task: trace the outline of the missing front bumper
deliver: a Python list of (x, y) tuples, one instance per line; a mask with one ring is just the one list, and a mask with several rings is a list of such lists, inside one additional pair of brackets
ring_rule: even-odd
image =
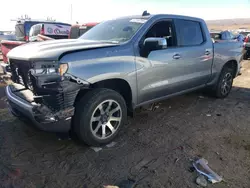
[(32, 96), (34, 99), (33, 93), (29, 90), (20, 90), (23, 92), (15, 92), (11, 86), (7, 86), (6, 89), (6, 93), (9, 105), (10, 110), (15, 116), (19, 117), (23, 117), (28, 119), (32, 121), (35, 126), (39, 129), (44, 131), (55, 132), (66, 132), (70, 130), (71, 126), (71, 119), (74, 113), (74, 108), (73, 106), (56, 112), (51, 111), (49, 108), (43, 105), (38, 104), (34, 102), (33, 101)]

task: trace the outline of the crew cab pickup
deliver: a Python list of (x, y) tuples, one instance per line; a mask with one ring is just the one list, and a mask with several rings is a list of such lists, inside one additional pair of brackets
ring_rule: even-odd
[(206, 25), (202, 19), (175, 15), (146, 15), (124, 17), (103, 22), (88, 31), (78, 39), (57, 40), (26, 44), (16, 48), (8, 53), (12, 75), (13, 84), (6, 87), (7, 97), (11, 112), (16, 116), (21, 118), (26, 117), (33, 121), (36, 126), (42, 130), (49, 131), (74, 131), (79, 139), (90, 145), (96, 146), (109, 143), (115, 138), (126, 121), (127, 115), (133, 115), (134, 109), (140, 106), (192, 91), (202, 88), (209, 88), (212, 94), (221, 99), (228, 95), (232, 87), (233, 80), (238, 74), (240, 68), (239, 64), (242, 56), (242, 47), (240, 43), (234, 42), (213, 43)]

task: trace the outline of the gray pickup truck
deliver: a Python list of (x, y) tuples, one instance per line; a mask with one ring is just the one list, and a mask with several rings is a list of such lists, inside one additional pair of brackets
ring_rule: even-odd
[(13, 84), (6, 87), (6, 92), (10, 109), (14, 115), (21, 118), (26, 117), (31, 120), (40, 130), (60, 132), (72, 130), (83, 141), (89, 145), (97, 146), (109, 143), (115, 138), (126, 121), (127, 115), (133, 115), (134, 109), (143, 105), (192, 91), (202, 88), (210, 88), (212, 94), (219, 98), (224, 98), (229, 94), (234, 79), (238, 74), (240, 68), (239, 64), (242, 54), (242, 47), (238, 42), (213, 44), (206, 24), (202, 19), (183, 16), (161, 14), (157, 15), (136, 16), (124, 17), (103, 22), (88, 31), (78, 39), (70, 40), (56, 40), (30, 44), (26, 44), (16, 48), (9, 52), (8, 57), (12, 74)]

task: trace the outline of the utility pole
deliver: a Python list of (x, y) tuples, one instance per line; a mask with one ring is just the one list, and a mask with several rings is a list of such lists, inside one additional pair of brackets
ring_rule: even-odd
[(72, 21), (72, 10), (73, 12), (72, 8), (72, 4), (71, 3), (70, 13), (71, 23)]

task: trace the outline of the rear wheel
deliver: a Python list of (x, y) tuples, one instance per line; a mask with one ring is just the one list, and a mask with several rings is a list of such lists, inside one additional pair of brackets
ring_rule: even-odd
[(84, 141), (87, 145), (98, 146), (106, 144), (110, 142), (114, 139), (125, 122), (127, 117), (127, 111), (126, 104), (123, 98), (120, 94), (115, 91), (107, 89), (98, 89), (91, 91), (84, 96), (76, 106), (76, 111), (74, 125), (74, 129), (76, 133), (80, 140)]
[(233, 75), (234, 71), (232, 68), (225, 66), (222, 71), (216, 86), (214, 91), (213, 94), (218, 98), (224, 98), (228, 96), (230, 92), (232, 87), (233, 81), (234, 76)]

